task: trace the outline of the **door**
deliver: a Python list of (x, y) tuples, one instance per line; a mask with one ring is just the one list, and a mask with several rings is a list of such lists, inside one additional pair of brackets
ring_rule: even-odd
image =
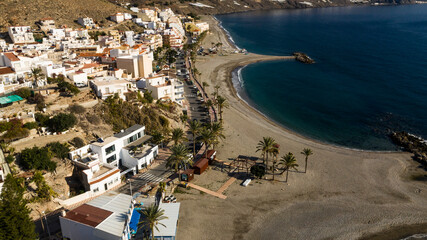
[(107, 183), (104, 184), (105, 190), (108, 190)]

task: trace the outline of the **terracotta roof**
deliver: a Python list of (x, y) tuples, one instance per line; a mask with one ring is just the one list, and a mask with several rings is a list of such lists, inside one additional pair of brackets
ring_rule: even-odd
[(114, 212), (109, 211), (96, 207), (86, 204), (81, 205), (81, 206), (74, 209), (66, 214), (64, 218), (68, 219), (87, 225), (94, 227), (98, 226), (98, 225), (111, 215)]
[(81, 53), (77, 56), (82, 57), (102, 57), (107, 55), (103, 53), (94, 53), (88, 52), (85, 52)]
[(88, 64), (84, 64), (84, 66), (80, 69), (84, 69), (96, 67), (100, 66), (100, 64), (96, 63), (90, 63)]
[(5, 68), (0, 68), (0, 75), (15, 73), (12, 69), (8, 67), (3, 67)]
[(11, 61), (20, 61), (20, 60), (15, 54), (10, 52), (7, 52), (3, 54)]

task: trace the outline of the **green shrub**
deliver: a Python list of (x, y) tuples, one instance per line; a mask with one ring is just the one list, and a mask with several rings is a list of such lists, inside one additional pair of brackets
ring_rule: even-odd
[(10, 164), (16, 159), (12, 156), (14, 155), (7, 155), (9, 156), (5, 157), (6, 162), (9, 164)]
[(29, 170), (33, 169), (40, 170), (46, 170), (52, 172), (56, 170), (56, 162), (51, 161), (52, 154), (49, 150), (49, 149), (45, 147), (41, 148), (37, 147), (32, 147), (34, 148), (27, 148), (22, 151), (20, 155), (20, 163), (25, 169)]
[(32, 90), (31, 89), (27, 87), (22, 87), (24, 88), (21, 88), (15, 91), (15, 94), (25, 99), (29, 98), (32, 94)]
[(30, 130), (33, 129), (34, 129), (38, 127), (38, 123), (36, 122), (28, 122), (24, 124), (23, 127)]
[(250, 172), (256, 177), (261, 179), (265, 174), (266, 173), (265, 168), (264, 166), (260, 165), (255, 165), (251, 167)]
[(8, 127), (7, 132), (1, 136), (1, 138), (8, 141), (12, 141), (18, 139), (24, 138), (28, 136), (29, 134), (29, 130), (25, 128), (23, 128), (22, 120), (18, 119), (13, 119), (9, 121), (9, 124), (11, 125), (7, 125)]
[(68, 109), (71, 113), (78, 114), (82, 114), (86, 112), (86, 109), (82, 106), (78, 104), (73, 104), (74, 105), (70, 105), (68, 108)]
[(50, 115), (46, 115), (41, 113), (36, 113), (35, 115), (35, 119), (37, 123), (41, 126), (46, 127), (50, 117), (48, 116)]
[(54, 142), (46, 145), (47, 149), (48, 147), (51, 152), (52, 152), (55, 157), (62, 159), (64, 159), (68, 157), (68, 153), (70, 152), (70, 149), (66, 143), (63, 144), (58, 142)]
[(79, 137), (76, 137), (71, 140), (71, 144), (77, 148), (80, 148), (84, 146), (85, 145), (84, 140)]
[(74, 126), (77, 122), (77, 120), (74, 114), (59, 113), (47, 121), (47, 125), (49, 128), (51, 130), (55, 132), (61, 132), (65, 131)]

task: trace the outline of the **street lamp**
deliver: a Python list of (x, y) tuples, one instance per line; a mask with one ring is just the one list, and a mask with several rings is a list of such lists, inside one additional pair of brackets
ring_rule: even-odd
[(132, 196), (132, 200), (133, 198), (132, 191), (131, 182), (129, 178), (127, 181), (130, 185), (130, 195)]
[(51, 236), (49, 227), (47, 219), (44, 211), (42, 212), (45, 219), (48, 232), (49, 238), (50, 240), (51, 238)]

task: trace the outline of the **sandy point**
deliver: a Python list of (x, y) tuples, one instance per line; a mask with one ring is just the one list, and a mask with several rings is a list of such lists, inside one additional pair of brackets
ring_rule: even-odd
[[(289, 184), (284, 184), (284, 176), (278, 176), (276, 181), (254, 181), (246, 188), (241, 186), (239, 179), (223, 193), (228, 197), (224, 200), (193, 191), (183, 194), (178, 194), (178, 199), (182, 202), (177, 237), (179, 239), (357, 239), (384, 231), (383, 237), (374, 239), (397, 239), (413, 232), (427, 232), (427, 182), (410, 180), (410, 176), (422, 172), (412, 160), (410, 154), (398, 152), (371, 152), (341, 148), (308, 139), (285, 129), (268, 120), (237, 97), (231, 83), (231, 71), (240, 66), (259, 61), (272, 60), (281, 60), (281, 57), (276, 57), (253, 54), (230, 53), (235, 50), (213, 17), (204, 17), (211, 25), (211, 32), (204, 41), (205, 47), (210, 47), (212, 43), (223, 42), (219, 55), (198, 57), (196, 67), (201, 73), (200, 80), (209, 83), (208, 94), (213, 93), (215, 84), (220, 86), (219, 93), (228, 100), (230, 107), (224, 110), (224, 125), (226, 138), (218, 147), (218, 159), (236, 158), (239, 154), (259, 156), (255, 151), (257, 143), (265, 136), (272, 136), (280, 145), (282, 155), (293, 152), (303, 170), (304, 158), (300, 153), (303, 148), (311, 148), (314, 153), (309, 160), (307, 173), (295, 171), (289, 173)], [(216, 188), (227, 180), (226, 174), (212, 168), (204, 175), (198, 176), (196, 183), (208, 188)], [(410, 232), (406, 226), (413, 226)], [(268, 84), (267, 77), (264, 84)]]

